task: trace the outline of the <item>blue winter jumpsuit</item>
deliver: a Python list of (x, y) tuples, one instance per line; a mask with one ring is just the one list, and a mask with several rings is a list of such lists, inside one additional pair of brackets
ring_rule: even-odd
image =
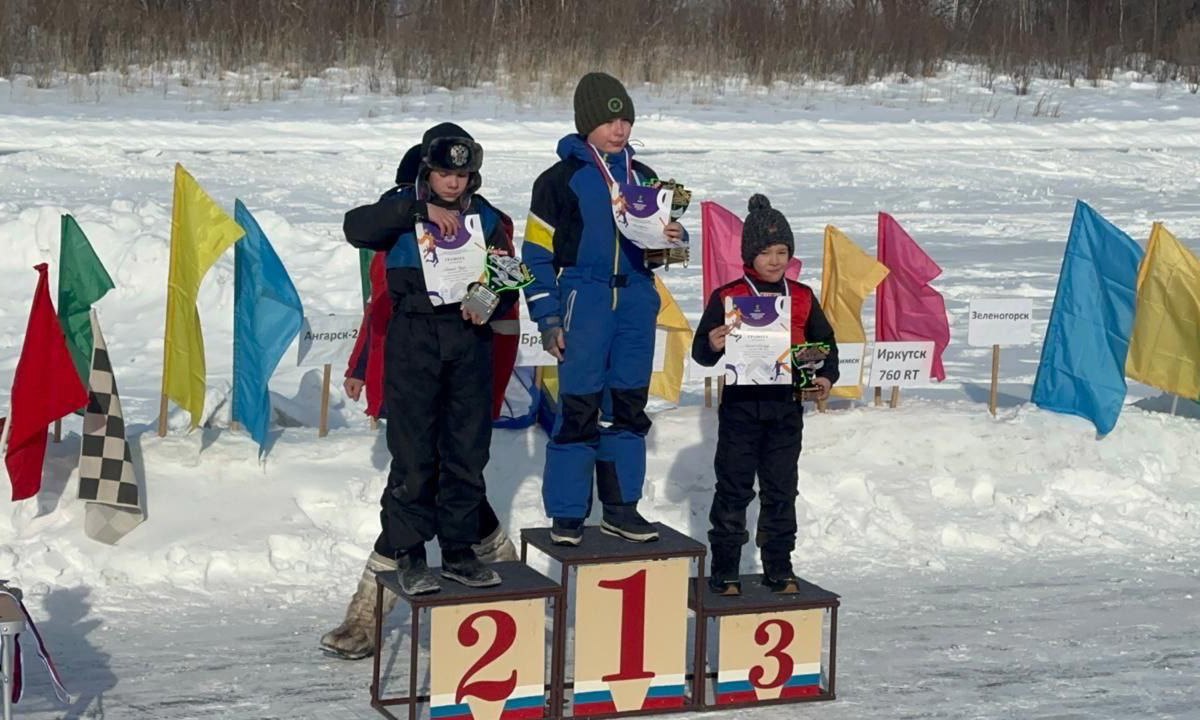
[[(560, 325), (565, 333), (566, 350), (559, 366), (559, 410), (546, 451), (542, 493), (547, 516), (555, 519), (584, 519), (589, 511), (593, 476), (597, 477), (599, 499), (606, 504), (632, 503), (640, 499), (645, 476), (646, 456), (645, 436), (652, 424), (645, 412), (650, 380), (659, 300), (643, 251), (617, 232), (607, 181), (584, 137), (573, 133), (560, 140), (557, 150), (560, 161), (540, 175), (534, 185), (522, 254), (535, 279), (525, 290), (531, 317), (543, 332)], [(635, 182), (657, 177), (651, 169), (632, 159), (632, 148), (620, 153), (600, 156), (617, 182)], [(603, 398), (606, 422), (599, 423)]]

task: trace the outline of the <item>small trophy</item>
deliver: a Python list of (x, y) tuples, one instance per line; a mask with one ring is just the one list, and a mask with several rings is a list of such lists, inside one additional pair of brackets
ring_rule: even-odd
[(798, 399), (805, 401), (815, 401), (821, 390), (815, 385), (816, 371), (822, 367), (830, 351), (829, 343), (803, 343), (797, 345), (793, 345), (791, 351), (792, 364), (794, 371), (794, 388)]
[[(672, 193), (670, 216), (672, 221), (678, 221), (690, 204), (692, 192), (686, 189), (683, 184), (672, 179), (664, 181), (656, 178), (648, 181), (647, 185), (652, 187), (670, 189)], [(681, 244), (676, 247), (648, 250), (644, 251), (647, 265), (651, 267), (662, 266), (669, 268), (670, 264), (681, 263), (686, 267), (689, 259), (689, 250), (687, 244)]]
[(527, 286), (533, 282), (533, 276), (527, 267), (516, 257), (489, 252), (486, 259), (484, 281), (472, 284), (463, 302), (463, 308), (481, 317), (490, 318), (500, 301), (499, 293), (511, 290), (518, 290)]

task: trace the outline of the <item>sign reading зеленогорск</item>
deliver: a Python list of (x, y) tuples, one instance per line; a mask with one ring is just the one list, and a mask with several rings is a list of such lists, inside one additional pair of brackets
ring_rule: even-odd
[(306, 317), (298, 337), (297, 367), (318, 367), (328, 364), (343, 366), (347, 363), (356, 343), (362, 319), (361, 315), (327, 315)]
[(930, 380), (934, 348), (933, 341), (918, 342), (877, 342), (873, 349), (869, 386), (874, 387), (897, 387), (901, 388), (926, 386)]
[(968, 345), (976, 347), (1028, 345), (1032, 339), (1032, 319), (1033, 301), (1029, 298), (974, 298), (969, 303)]

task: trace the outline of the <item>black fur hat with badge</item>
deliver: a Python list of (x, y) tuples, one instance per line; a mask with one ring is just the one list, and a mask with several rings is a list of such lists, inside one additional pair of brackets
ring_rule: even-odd
[(426, 131), (422, 139), (422, 164), (428, 168), (446, 171), (463, 171), (476, 174), (481, 169), (483, 158), (483, 148), (474, 141), (473, 137), (457, 124), (446, 122), (435, 126)]
[(427, 182), (429, 173), (434, 170), (446, 172), (467, 172), (469, 176), (468, 185), (462, 196), (465, 198), (477, 191), (482, 183), (480, 172), (483, 160), (483, 149), (464, 128), (454, 123), (444, 122), (429, 128), (423, 135), (421, 146), (421, 162), (418, 178), (419, 182)]

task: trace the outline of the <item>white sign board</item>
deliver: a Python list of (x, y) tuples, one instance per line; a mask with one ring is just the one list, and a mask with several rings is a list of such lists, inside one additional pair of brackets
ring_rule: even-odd
[(873, 350), (869, 385), (873, 387), (916, 387), (925, 386), (929, 383), (935, 345), (931, 340), (920, 342), (877, 342)]
[[(521, 334), (516, 365), (518, 367), (548, 367), (557, 365), (557, 359), (542, 348), (540, 333), (535, 322), (522, 317), (521, 322)], [(662, 372), (665, 366), (668, 331), (663, 328), (656, 328), (652, 372)]]
[(517, 367), (544, 367), (557, 365), (557, 359), (542, 348), (541, 336), (536, 323), (526, 318), (521, 318), (520, 323), (521, 332), (516, 363)]
[(1031, 298), (975, 298), (969, 302), (968, 345), (976, 347), (1029, 345), (1032, 339), (1032, 320), (1033, 302)]
[(360, 315), (333, 315), (305, 317), (298, 339), (297, 365), (301, 367), (318, 367), (327, 364), (344, 366), (348, 361), (357, 340), (362, 319)]
[(708, 379), (718, 379), (724, 377), (725, 371), (723, 360), (710, 367), (701, 365), (689, 356), (687, 363), (687, 379), (690, 381), (696, 381)]
[(669, 335), (669, 331), (662, 327), (656, 327), (654, 351), (653, 356), (652, 372), (661, 372), (665, 369), (666, 355), (666, 348)]
[(863, 343), (837, 343), (839, 374), (839, 380), (833, 387), (860, 387), (862, 383), (862, 374), (864, 363), (864, 353), (867, 346)]

